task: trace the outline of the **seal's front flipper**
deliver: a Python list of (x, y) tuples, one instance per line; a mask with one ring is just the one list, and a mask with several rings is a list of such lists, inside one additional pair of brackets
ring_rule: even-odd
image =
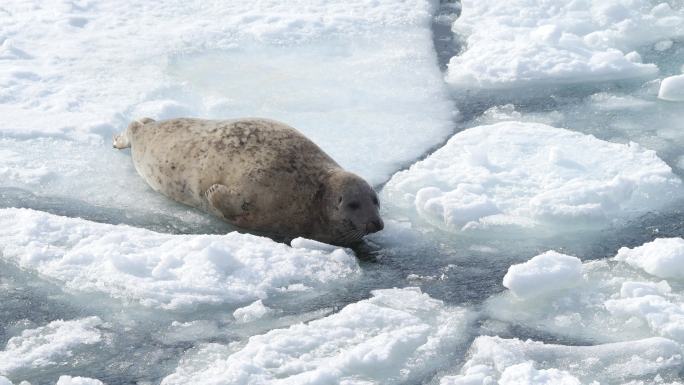
[(227, 186), (220, 184), (214, 184), (206, 191), (205, 196), (211, 207), (225, 218), (229, 220), (234, 220), (239, 216), (244, 214), (242, 207), (242, 199), (236, 194), (230, 190)]

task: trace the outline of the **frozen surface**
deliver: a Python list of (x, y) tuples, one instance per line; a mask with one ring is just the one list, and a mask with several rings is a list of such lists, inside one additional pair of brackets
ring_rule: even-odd
[(658, 75), (658, 66), (643, 62), (638, 49), (645, 45), (658, 43), (666, 39), (684, 34), (684, 13), (680, 5), (674, 9), (667, 3), (644, 0), (585, 0), (566, 2), (523, 0), (502, 2), (494, 0), (463, 0), (463, 14), (453, 23), (453, 30), (465, 40), (465, 51), (450, 60), (447, 81), (458, 89), (500, 89), (558, 84), (597, 82), (635, 78), (648, 78)]
[(371, 298), (348, 305), (339, 312), (307, 324), (298, 324), (286, 329), (278, 329), (250, 338), (246, 345), (236, 348), (213, 345), (206, 345), (183, 359), (177, 371), (165, 379), (162, 384), (272, 384), (382, 384), (413, 383), (432, 371), (450, 362), (451, 352), (465, 342), (465, 334), (472, 317), (467, 310), (447, 306), (423, 293), (417, 288), (374, 290)]
[[(250, 383), (431, 384), (490, 379), (502, 383), (665, 384), (683, 376), (677, 350), (684, 341), (684, 291), (678, 249), (684, 230), (680, 177), (684, 176), (684, 128), (681, 103), (657, 98), (661, 88), (674, 90), (666, 79), (683, 73), (682, 1), (615, 0), (601, 1), (465, 1), (453, 35), (449, 30), (462, 5), (452, 1), (418, 0), (166, 2), (158, 3), (17, 0), (0, 4), (0, 206), (31, 208), (63, 216), (16, 210), (0, 210), (0, 349), (27, 330), (42, 330), (58, 320), (99, 319), (100, 342), (75, 344), (49, 359), (49, 366), (26, 365), (0, 375), (0, 382), (29, 380), (33, 385), (99, 380), (110, 385), (177, 383)], [(415, 166), (437, 161), (439, 167), (421, 174), (404, 186), (389, 182), (382, 200), (386, 229), (352, 252), (300, 238), (287, 246), (247, 235), (188, 235), (231, 232), (229, 225), (153, 193), (135, 173), (128, 152), (111, 150), (110, 136), (141, 115), (156, 118), (262, 116), (282, 120), (302, 130), (344, 166), (365, 176), (378, 188), (396, 171), (437, 150), (454, 133), (474, 126), (454, 138), (473, 136), (468, 144)], [(503, 136), (489, 124), (517, 120)], [(466, 308), (483, 309), (475, 323)], [(423, 295), (412, 289), (381, 289), (420, 285)], [(94, 223), (131, 224), (148, 230)], [(53, 340), (73, 335), (65, 328)], [(453, 57), (447, 74), (438, 71)], [(523, 263), (547, 250), (558, 250)]]
[(7, 343), (4, 350), (0, 351), (0, 375), (8, 375), (19, 369), (34, 369), (54, 365), (56, 361), (66, 360), (73, 355), (73, 351), (84, 345), (97, 344), (102, 338), (102, 333), (99, 328), (103, 323), (97, 316), (81, 319), (67, 321), (57, 320), (39, 328), (25, 330), (19, 335), (11, 338)]
[(684, 101), (684, 75), (677, 75), (663, 79), (658, 94), (658, 98), (665, 100), (679, 102)]
[[(527, 285), (535, 290), (535, 295), (522, 298), (510, 290), (488, 301), (487, 311), (493, 318), (549, 333), (586, 340), (606, 341), (620, 341), (651, 336), (662, 336), (684, 344), (684, 290), (678, 270), (678, 260), (684, 240), (678, 239), (660, 239), (632, 249), (622, 248), (615, 259), (586, 262), (581, 267), (582, 276), (572, 288), (552, 287), (542, 284), (535, 286), (536, 281), (533, 274), (529, 274)], [(518, 266), (520, 270), (534, 265), (529, 262)], [(665, 273), (665, 266), (669, 266), (672, 270)]]
[(103, 382), (96, 379), (81, 377), (74, 377), (66, 375), (60, 377), (55, 385), (104, 385)]
[(452, 137), (446, 145), (405, 171), (395, 174), (382, 191), (386, 203), (397, 207), (410, 217), (418, 216), (438, 227), (449, 231), (464, 232), (498, 229), (513, 231), (528, 230), (551, 233), (579, 226), (599, 226), (657, 209), (681, 197), (681, 181), (655, 153), (634, 143), (628, 145), (606, 142), (591, 136), (536, 123), (510, 122), (474, 127), (461, 132)]
[(440, 385), (483, 385), (488, 384), (515, 385), (565, 384), (570, 385), (589, 384), (595, 381), (605, 384), (623, 384), (629, 381), (647, 380), (651, 384), (657, 375), (661, 380), (677, 378), (678, 373), (684, 366), (684, 359), (680, 345), (670, 340), (658, 337), (640, 340), (591, 346), (568, 346), (542, 343), (530, 340), (508, 339), (497, 337), (481, 336), (474, 341), (469, 352), (469, 358), (458, 375), (441, 377)]
[(654, 276), (662, 278), (671, 278), (680, 280), (684, 280), (684, 239), (680, 238), (660, 238), (641, 246), (630, 249), (626, 247), (620, 249), (615, 259), (641, 269)]
[(549, 251), (540, 255), (534, 257), (525, 263), (512, 265), (503, 279), (503, 286), (510, 290), (517, 298), (534, 297), (539, 292), (544, 293), (555, 290), (561, 290), (578, 284), (581, 280), (582, 263), (578, 258), (565, 255), (553, 251)]
[[(0, 129), (9, 147), (24, 148), (23, 167), (6, 172), (12, 185), (43, 179), (61, 188), (41, 194), (87, 197), (78, 190), (88, 187), (88, 171), (71, 165), (64, 176), (63, 164), (90, 165), (99, 171), (99, 194), (104, 194), (112, 206), (128, 190), (113, 186), (141, 184), (130, 168), (122, 176), (121, 163), (131, 163), (124, 155), (111, 162), (100, 162), (112, 134), (123, 129), (131, 119), (147, 116), (160, 119), (182, 116), (225, 118), (259, 116), (282, 120), (302, 130), (342, 164), (377, 184), (450, 135), (454, 109), (446, 91), (433, 49), (430, 23), (436, 4), (425, 0), (326, 2), (299, 0), (286, 3), (241, 1), (200, 5), (177, 0), (151, 6), (130, 2), (90, 3), (54, 0), (40, 6), (28, 0), (4, 4), (0, 34)], [(59, 165), (44, 160), (53, 153), (61, 155)], [(47, 154), (35, 154), (42, 144), (51, 148)], [(63, 146), (79, 148), (74, 153)]]
[(264, 305), (262, 300), (258, 300), (247, 306), (237, 309), (232, 313), (237, 322), (245, 323), (246, 322), (250, 322), (264, 317), (271, 313), (273, 310)]
[(224, 235), (169, 235), (121, 225), (116, 226), (57, 216), (25, 209), (0, 209), (0, 250), (2, 258), (48, 278), (62, 282), (68, 290), (78, 292), (102, 292), (113, 297), (136, 302), (148, 306), (172, 309), (203, 303), (220, 303), (239, 304), (299, 285), (298, 290), (304, 290), (325, 285), (329, 287), (359, 277), (359, 267), (352, 252), (342, 248), (314, 249), (292, 247), (261, 237), (234, 232)]

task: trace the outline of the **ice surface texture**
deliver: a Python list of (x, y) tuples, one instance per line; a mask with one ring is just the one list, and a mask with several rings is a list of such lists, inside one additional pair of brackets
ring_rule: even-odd
[(660, 88), (658, 95), (658, 98), (665, 100), (672, 101), (684, 101), (684, 75), (676, 75), (663, 79)]
[(12, 338), (8, 341), (4, 350), (0, 351), (0, 375), (8, 375), (17, 369), (45, 367), (54, 364), (55, 360), (60, 361), (73, 354), (72, 350), (82, 346), (97, 343), (102, 339), (102, 333), (98, 328), (103, 323), (97, 316), (82, 319), (67, 321), (57, 320), (39, 328), (25, 330), (19, 335)]
[(307, 384), (397, 384), (413, 382), (450, 362), (450, 353), (465, 342), (466, 330), (473, 316), (466, 310), (447, 306), (423, 293), (417, 288), (375, 290), (372, 297), (349, 305), (336, 314), (304, 324), (298, 324), (285, 329), (276, 329), (264, 334), (251, 337), (247, 343), (237, 351), (215, 344), (207, 345), (184, 359), (176, 372), (162, 381), (163, 385), (189, 384), (233, 384), (237, 385), (282, 384), (302, 385)]
[[(656, 240), (635, 248), (622, 248), (614, 259), (587, 262), (581, 265), (581, 277), (577, 276), (577, 263), (572, 257), (554, 253), (542, 254), (523, 264), (512, 266), (503, 282), (515, 282), (511, 290), (489, 300), (486, 308), (492, 317), (547, 332), (577, 338), (608, 342), (655, 336), (662, 336), (684, 344), (684, 292), (682, 286), (684, 259), (684, 240), (679, 238)], [(558, 287), (545, 284), (562, 268), (573, 271), (571, 284), (564, 284), (569, 278), (562, 279)], [(542, 264), (538, 261), (554, 256), (555, 260)], [(520, 296), (520, 286), (526, 290)]]
[(580, 0), (564, 2), (529, 0), (500, 1), (494, 0), (463, 0), (463, 14), (453, 23), (453, 30), (465, 39), (465, 52), (450, 59), (447, 81), (457, 89), (500, 89), (554, 84), (596, 82), (612, 80), (655, 77), (659, 71), (657, 65), (641, 63), (641, 57), (634, 50), (645, 44), (652, 44), (684, 33), (684, 12), (680, 9), (673, 10), (666, 2), (659, 3), (647, 0)]
[[(160, 119), (182, 116), (225, 118), (260, 116), (281, 120), (303, 131), (343, 166), (377, 184), (449, 136), (454, 111), (433, 52), (430, 25), (436, 1), (365, 1), (325, 2), (298, 0), (285, 3), (274, 1), (236, 1), (200, 5), (178, 0), (153, 6), (128, 2), (75, 4), (67, 1), (52, 1), (51, 6), (33, 7), (14, 2), (6, 5), (0, 31), (0, 131), (17, 142), (12, 147), (22, 147), (22, 139), (45, 137), (109, 142), (110, 135), (123, 129), (130, 120), (144, 116)], [(107, 182), (111, 169), (102, 164), (100, 184)], [(100, 192), (114, 199), (122, 190)], [(87, 154), (96, 162), (95, 154)], [(76, 156), (67, 152), (65, 158)]]
[(681, 196), (681, 181), (656, 154), (633, 143), (626, 145), (599, 140), (592, 136), (534, 123), (506, 122), (468, 129), (453, 136), (446, 145), (405, 171), (395, 174), (382, 191), (386, 203), (397, 207), (411, 217), (418, 216), (441, 228), (450, 231), (474, 231), (501, 228), (510, 231), (529, 229), (539, 232), (551, 232), (579, 226), (600, 226), (619, 218), (626, 218), (658, 208)]
[(15, 263), (22, 268), (36, 271), (42, 276), (62, 282), (68, 290), (78, 292), (102, 292), (116, 298), (135, 301), (147, 306), (172, 309), (200, 303), (221, 303), (238, 304), (259, 298), (264, 298), (277, 291), (287, 291), (290, 285), (299, 285), (298, 289), (325, 285), (329, 288), (357, 277), (360, 271), (354, 255), (351, 251), (326, 245), (316, 248), (317, 242), (294, 241), (308, 246), (308, 248), (289, 247), (266, 238), (234, 232), (224, 235), (169, 235), (131, 227), (100, 224), (80, 219), (67, 218), (25, 209), (2, 209), (0, 213), (0, 248), (1, 258)]
[(625, 383), (631, 380), (639, 380), (658, 376), (676, 377), (678, 372), (684, 365), (681, 347), (673, 341), (663, 338), (652, 338), (634, 341), (590, 346), (568, 346), (549, 344), (534, 341), (485, 336), (476, 339), (471, 347), (468, 360), (461, 370), (461, 374), (454, 376), (446, 376), (441, 379), (440, 385), (485, 385), (489, 384), (512, 385), (572, 385), (589, 384), (596, 380), (602, 383)]

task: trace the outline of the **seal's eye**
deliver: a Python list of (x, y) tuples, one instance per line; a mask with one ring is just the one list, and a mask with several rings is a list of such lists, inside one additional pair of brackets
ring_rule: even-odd
[(342, 203), (343, 198), (341, 197), (339, 197), (338, 202), (338, 204)]
[(377, 197), (375, 196), (373, 196), (372, 201), (374, 205), (379, 206), (379, 202)]
[(359, 202), (353, 201), (348, 204), (347, 207), (352, 210), (356, 210), (360, 208), (360, 206)]

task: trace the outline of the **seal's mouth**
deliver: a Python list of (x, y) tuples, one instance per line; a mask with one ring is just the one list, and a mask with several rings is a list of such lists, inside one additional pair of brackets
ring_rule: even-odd
[(367, 234), (365, 231), (359, 230), (352, 230), (345, 233), (339, 238), (338, 242), (342, 244), (349, 244), (358, 243)]

